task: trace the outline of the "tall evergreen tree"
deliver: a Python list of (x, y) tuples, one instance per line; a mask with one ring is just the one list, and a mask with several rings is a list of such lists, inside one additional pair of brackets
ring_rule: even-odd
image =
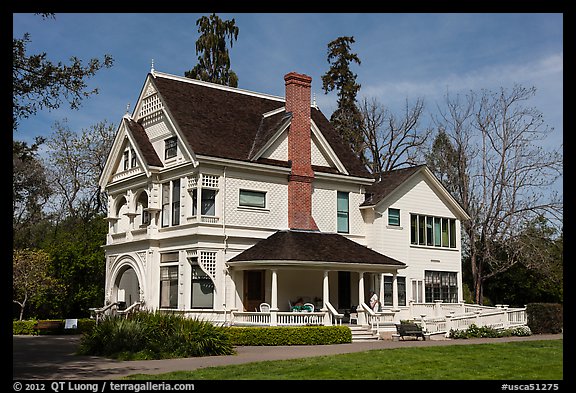
[(330, 64), (329, 70), (322, 76), (323, 88), (326, 94), (336, 89), (338, 97), (338, 106), (331, 116), (331, 123), (335, 128), (350, 145), (355, 154), (357, 155), (365, 162), (364, 148), (361, 125), (362, 123), (362, 117), (356, 103), (356, 97), (361, 85), (356, 82), (357, 75), (353, 73), (350, 67), (352, 63), (361, 64), (360, 60), (356, 54), (351, 52), (351, 46), (355, 41), (353, 36), (342, 36), (329, 43), (327, 60)]
[(228, 42), (231, 48), (239, 33), (239, 29), (235, 24), (235, 19), (222, 21), (214, 12), (210, 17), (203, 16), (197, 20), (198, 31), (201, 35), (196, 42), (196, 53), (198, 56), (198, 64), (191, 70), (185, 72), (185, 77), (216, 83), (233, 87), (238, 87), (238, 78), (235, 72), (230, 69), (230, 58), (227, 46)]

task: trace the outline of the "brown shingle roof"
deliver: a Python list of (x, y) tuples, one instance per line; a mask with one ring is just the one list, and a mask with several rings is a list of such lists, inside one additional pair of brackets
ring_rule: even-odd
[(404, 263), (374, 251), (339, 234), (308, 231), (285, 230), (277, 232), (234, 257), (228, 262), (247, 261), (307, 261), (345, 263), (356, 263), (386, 265), (391, 265), (403, 267)]
[(372, 206), (378, 203), (392, 192), (403, 183), (411, 176), (426, 165), (418, 165), (410, 167), (384, 172), (380, 175), (379, 180), (366, 188), (366, 200), (359, 206)]
[(156, 153), (142, 125), (136, 122), (131, 119), (126, 119), (128, 127), (138, 146), (140, 150), (147, 165), (152, 166), (156, 166), (161, 167), (163, 166), (162, 162)]
[[(165, 77), (157, 73), (152, 80), (164, 101), (168, 111), (172, 115), (182, 132), (186, 140), (196, 154), (239, 160), (249, 161), (277, 130), (283, 124), (285, 111), (263, 119), (264, 114), (284, 107), (285, 101), (206, 85)], [(348, 172), (354, 176), (372, 178), (370, 174), (336, 132), (322, 113), (317, 109), (312, 109), (311, 117)]]

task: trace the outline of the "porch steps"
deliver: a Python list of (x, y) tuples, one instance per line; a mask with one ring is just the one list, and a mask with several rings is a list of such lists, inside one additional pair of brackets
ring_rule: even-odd
[(379, 337), (369, 327), (365, 327), (360, 325), (349, 324), (348, 327), (350, 328), (352, 335), (352, 343), (359, 342), (364, 342), (377, 341)]

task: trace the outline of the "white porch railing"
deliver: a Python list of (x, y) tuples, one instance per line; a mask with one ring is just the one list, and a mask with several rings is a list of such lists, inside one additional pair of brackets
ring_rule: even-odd
[(241, 326), (297, 326), (324, 325), (325, 312), (278, 312), (272, 311), (270, 312), (233, 312), (231, 322), (232, 325)]
[(367, 323), (375, 333), (379, 333), (379, 332), (387, 329), (393, 327), (396, 320), (397, 311), (391, 310), (385, 310), (377, 312), (373, 311), (367, 304), (361, 303), (357, 309), (359, 316), (359, 324)]

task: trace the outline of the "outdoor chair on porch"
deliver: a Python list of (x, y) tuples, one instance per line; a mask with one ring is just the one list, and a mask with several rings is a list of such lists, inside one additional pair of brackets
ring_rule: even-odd
[(311, 303), (306, 303), (303, 305), (304, 309), (303, 311), (310, 312), (314, 312), (315, 308), (313, 304)]
[(261, 303), (259, 307), (260, 311), (260, 312), (264, 312), (266, 313), (270, 312), (270, 305), (267, 303)]

